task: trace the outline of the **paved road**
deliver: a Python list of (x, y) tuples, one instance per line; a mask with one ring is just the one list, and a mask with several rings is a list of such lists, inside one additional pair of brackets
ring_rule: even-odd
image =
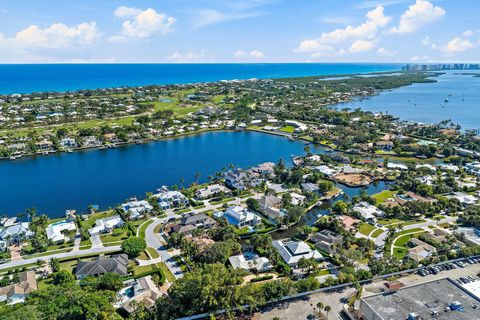
[[(440, 220), (438, 223), (436, 220), (430, 219), (426, 219), (426, 222), (418, 223), (417, 224), (405, 225), (402, 230), (409, 230), (417, 228), (427, 228), (430, 226), (434, 226), (438, 224), (455, 222), (458, 219), (455, 217), (445, 217), (447, 218)], [(376, 238), (372, 239), (377, 247), (383, 247), (385, 243), (385, 240), (388, 234), (388, 230), (387, 227), (383, 227), (384, 232), (381, 234)]]
[[(167, 249), (162, 243), (167, 243), (159, 233), (155, 234), (154, 231), (158, 225), (166, 223), (170, 219), (174, 217), (179, 217), (174, 214), (170, 213), (164, 218), (153, 218), (154, 222), (150, 224), (147, 228), (145, 232), (145, 239), (148, 247), (152, 247), (157, 251), (160, 256), (160, 261), (164, 262), (175, 277), (175, 278), (179, 278), (183, 276), (183, 272), (173, 259)], [(155, 260), (150, 260), (153, 261), (158, 262), (156, 258)]]
[(81, 255), (85, 255), (103, 253), (114, 251), (117, 251), (121, 249), (119, 245), (118, 246), (114, 246), (98, 248), (94, 248), (83, 250), (77, 250), (68, 252), (64, 252), (53, 254), (32, 258), (22, 259), (24, 260), (13, 261), (6, 263), (0, 265), (0, 269), (4, 269), (14, 267), (20, 267), (27, 264), (36, 263), (39, 259), (45, 261), (49, 260), (53, 258), (62, 258), (73, 257)]

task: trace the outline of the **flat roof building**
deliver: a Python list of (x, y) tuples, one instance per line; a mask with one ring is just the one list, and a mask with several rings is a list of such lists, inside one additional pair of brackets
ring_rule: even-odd
[(362, 298), (360, 304), (360, 310), (364, 320), (389, 320), (422, 319), (451, 320), (451, 319), (462, 320), (480, 320), (480, 300), (469, 292), (465, 290), (449, 278), (445, 278), (402, 288), (389, 294), (377, 294)]

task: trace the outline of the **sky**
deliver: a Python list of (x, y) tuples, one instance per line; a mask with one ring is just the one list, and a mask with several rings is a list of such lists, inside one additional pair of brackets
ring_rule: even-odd
[(79, 1), (39, 0), (0, 0), (0, 63), (148, 63), (323, 62), (471, 62), (480, 60), (480, 0), (223, 0), (85, 0)]

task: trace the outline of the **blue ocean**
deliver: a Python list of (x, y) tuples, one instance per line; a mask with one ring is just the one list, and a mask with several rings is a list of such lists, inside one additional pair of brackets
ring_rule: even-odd
[(358, 64), (346, 63), (342, 64), (310, 63), (259, 63), (255, 64), (22, 64), (0, 64), (0, 94), (26, 93), (51, 91), (62, 92), (83, 89), (93, 89), (123, 86), (136, 86), (160, 84), (179, 84), (225, 80), (259, 78), (279, 78), (286, 77), (364, 73), (388, 71), (397, 71), (401, 69), (401, 64)]

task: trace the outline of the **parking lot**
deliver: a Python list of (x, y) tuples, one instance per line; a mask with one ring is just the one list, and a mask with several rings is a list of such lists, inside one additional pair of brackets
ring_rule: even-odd
[[(316, 304), (321, 301), (324, 305), (329, 305), (332, 309), (328, 315), (328, 319), (339, 319), (342, 308), (341, 300), (345, 299), (354, 293), (354, 288), (347, 288), (343, 290), (329, 293), (322, 292), (310, 295), (308, 299), (285, 302), (278, 306), (273, 306), (260, 313), (256, 313), (253, 319), (260, 319), (271, 320), (276, 317), (282, 320), (290, 319), (297, 320), (304, 320), (310, 315), (315, 314)], [(429, 270), (424, 276), (418, 272), (397, 278), (406, 286), (407, 286), (444, 278), (448, 277), (456, 281), (462, 278), (480, 280), (478, 275), (480, 272), (480, 260), (476, 263), (473, 259), (471, 263), (453, 263), (454, 266), (449, 266), (447, 262), (444, 266), (442, 265), (435, 269)], [(385, 288), (383, 284), (386, 280), (380, 279), (364, 286), (363, 296), (367, 296), (378, 293)], [(428, 268), (420, 270), (427, 270)]]

